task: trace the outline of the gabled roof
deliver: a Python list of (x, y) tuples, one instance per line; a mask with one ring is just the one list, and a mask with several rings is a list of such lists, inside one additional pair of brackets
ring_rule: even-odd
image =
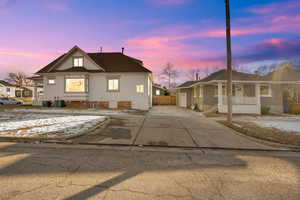
[(1, 80), (0, 79), (0, 84), (4, 85), (3, 86), (9, 87), (13, 87), (15, 86), (5, 81)]
[[(82, 50), (79, 47), (75, 46), (67, 53), (62, 55), (53, 61), (37, 72), (37, 74), (43, 73), (64, 72), (68, 71), (69, 72), (79, 72), (77, 71), (84, 72), (120, 72), (146, 72), (150, 73), (152, 72), (143, 66), (143, 62), (137, 59), (130, 57), (118, 52), (106, 53), (86, 53)], [(69, 56), (70, 56), (73, 51), (78, 49), (80, 50), (97, 65), (99, 66), (99, 70), (88, 70), (84, 68), (79, 68), (71, 66), (66, 70), (60, 71), (62, 70), (56, 70), (56, 67), (61, 63)]]

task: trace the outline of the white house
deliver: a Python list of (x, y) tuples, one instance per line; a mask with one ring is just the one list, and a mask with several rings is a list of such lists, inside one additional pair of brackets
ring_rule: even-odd
[(0, 98), (1, 96), (4, 97), (15, 97), (15, 93), (16, 87), (13, 85), (5, 81), (1, 80), (0, 81)]
[(42, 76), (43, 84), (43, 100), (51, 101), (58, 100), (65, 100), (67, 104), (85, 105), (89, 107), (119, 108), (147, 110), (152, 106), (152, 72), (143, 66), (143, 62), (139, 60), (120, 53), (108, 53), (104, 52), (92, 53), (87, 53), (75, 45), (70, 51), (62, 55), (36, 73), (38, 75)]

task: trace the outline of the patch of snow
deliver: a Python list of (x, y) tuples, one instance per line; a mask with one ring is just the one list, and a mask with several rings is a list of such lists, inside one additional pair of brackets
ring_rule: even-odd
[(72, 109), (11, 109), (13, 110), (8, 110), (6, 111), (10, 112), (33, 113), (41, 113), (60, 114), (74, 114), (99, 115), (115, 115), (124, 114), (129, 112), (133, 112), (135, 111), (122, 110), (124, 111), (116, 110), (102, 110), (88, 109), (84, 110)]
[(50, 138), (59, 137), (70, 136), (82, 134), (88, 130), (94, 127), (98, 124), (106, 120), (106, 117), (102, 116), (63, 116), (57, 117), (58, 116), (49, 118), (42, 119), (38, 119), (19, 121), (14, 121), (4, 122), (0, 123), (0, 136), (11, 137), (46, 137)]
[(300, 135), (300, 121), (288, 121), (284, 120), (286, 121), (252, 121), (255, 123), (260, 126), (267, 127), (275, 128), (283, 131), (299, 133)]

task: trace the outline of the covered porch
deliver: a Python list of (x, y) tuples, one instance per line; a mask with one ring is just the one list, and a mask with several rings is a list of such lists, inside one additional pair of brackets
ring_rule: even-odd
[[(256, 114), (260, 115), (261, 113), (261, 107), (260, 88), (260, 84), (258, 83), (251, 83), (247, 82), (243, 83), (239, 82), (234, 82), (233, 84), (232, 95), (232, 112), (235, 114)], [(217, 85), (218, 110), (219, 113), (226, 113), (228, 112), (227, 97), (227, 91), (226, 82), (218, 82)]]

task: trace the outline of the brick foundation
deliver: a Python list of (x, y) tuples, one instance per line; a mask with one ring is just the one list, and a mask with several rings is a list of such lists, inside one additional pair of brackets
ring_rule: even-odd
[(88, 102), (84, 101), (67, 101), (65, 102), (67, 107), (78, 108), (87, 108), (88, 106)]
[[(108, 109), (109, 107), (109, 101), (101, 101), (99, 102), (95, 101), (91, 102), (83, 101), (67, 101), (65, 102), (67, 107), (76, 108), (97, 108)], [(126, 109), (130, 109), (132, 108), (132, 104), (131, 101), (119, 101), (117, 104), (117, 109), (123, 110)]]
[(131, 103), (131, 101), (119, 101), (117, 107), (117, 108), (122, 110), (123, 109), (131, 109), (132, 108)]
[(107, 101), (103, 101), (99, 102), (99, 107), (102, 108), (108, 109), (109, 107), (109, 102)]

